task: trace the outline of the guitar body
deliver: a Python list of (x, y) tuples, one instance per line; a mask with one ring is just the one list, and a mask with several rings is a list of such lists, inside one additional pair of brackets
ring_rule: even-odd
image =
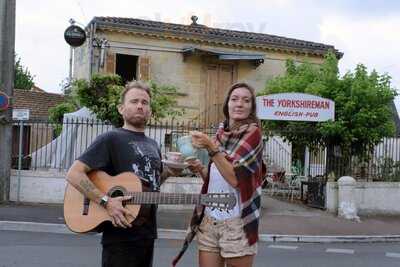
[[(90, 179), (99, 190), (110, 197), (125, 196), (131, 196), (131, 199), (124, 201), (123, 205), (133, 214), (134, 218), (128, 221), (132, 223), (138, 215), (142, 204), (169, 204), (174, 205), (178, 204), (197, 205), (202, 205), (219, 209), (232, 209), (236, 203), (236, 197), (231, 193), (186, 194), (178, 193), (147, 192), (143, 188), (140, 178), (131, 172), (125, 172), (113, 177), (102, 171), (93, 171), (88, 174)], [(67, 183), (64, 199), (64, 215), (65, 221), (69, 229), (74, 232), (81, 233), (100, 230), (99, 226), (104, 222), (112, 222), (106, 210), (98, 204), (88, 199), (73, 186)]]
[[(81, 233), (95, 231), (98, 226), (107, 221), (111, 222), (111, 219), (105, 209), (96, 203), (85, 198), (83, 194), (78, 191), (75, 187), (67, 183), (64, 199), (64, 218), (69, 229), (74, 232)], [(93, 171), (87, 174), (99, 190), (112, 197), (120, 196), (124, 196), (128, 194), (128, 192), (142, 192), (142, 185), (140, 180), (134, 173), (126, 172), (113, 177), (102, 171)], [(130, 210), (133, 215), (137, 216), (140, 209), (140, 205), (126, 205), (125, 207)], [(132, 218), (129, 222), (133, 222), (135, 218)]]

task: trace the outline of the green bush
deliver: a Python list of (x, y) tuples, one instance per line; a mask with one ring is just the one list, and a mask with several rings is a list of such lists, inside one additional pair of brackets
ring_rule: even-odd
[[(94, 74), (90, 82), (83, 79), (77, 80), (73, 83), (72, 96), (78, 100), (80, 106), (85, 106), (95, 113), (98, 119), (112, 123), (114, 126), (119, 127), (123, 125), (123, 121), (117, 109), (119, 102), (120, 94), (124, 88), (124, 87), (121, 77), (117, 75)], [(153, 119), (157, 120), (167, 117), (165, 116), (176, 117), (184, 115), (184, 110), (176, 108), (177, 102), (176, 97), (178, 93), (178, 89), (173, 86), (159, 85), (150, 80), (149, 84), (151, 88), (152, 98), (151, 102), (152, 114)]]
[(73, 112), (76, 110), (76, 106), (73, 104), (68, 102), (64, 102), (62, 103), (49, 109), (49, 119), (51, 123), (54, 123), (54, 127), (55, 135), (57, 136), (61, 133), (64, 114), (67, 113)]

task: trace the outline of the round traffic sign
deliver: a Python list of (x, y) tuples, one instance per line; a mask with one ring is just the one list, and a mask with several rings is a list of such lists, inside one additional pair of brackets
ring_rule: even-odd
[(7, 110), (9, 106), (9, 99), (8, 95), (4, 94), (6, 93), (0, 92), (0, 110)]

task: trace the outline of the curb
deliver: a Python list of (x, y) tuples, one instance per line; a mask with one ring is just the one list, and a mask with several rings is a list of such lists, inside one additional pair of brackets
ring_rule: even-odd
[(391, 242), (400, 242), (400, 235), (353, 235), (331, 236), (321, 236), (299, 235), (282, 235), (260, 234), (259, 237), (260, 241), (267, 242), (281, 242), (304, 243), (368, 243)]
[[(65, 224), (47, 223), (28, 222), (16, 221), (0, 221), (0, 231), (17, 231), (45, 233), (62, 234), (79, 235), (79, 234), (71, 231)], [(165, 239), (174, 239), (181, 240), (185, 239), (186, 235), (186, 230), (166, 229), (158, 228), (158, 238)], [(91, 235), (102, 235), (99, 233), (94, 232), (92, 233), (84, 233)]]
[[(364, 243), (371, 242), (369, 243), (390, 242), (400, 242), (400, 235), (353, 235), (331, 236), (292, 235), (284, 235), (264, 234), (260, 234), (258, 239), (262, 242), (281, 242), (304, 243)], [(65, 224), (45, 223), (13, 221), (0, 221), (0, 231), (20, 231), (37, 232), (59, 234), (70, 234), (74, 235), (77, 233), (71, 232)], [(169, 239), (182, 240), (185, 238), (187, 231), (183, 230), (170, 229), (158, 228), (158, 238), (163, 239)], [(101, 235), (98, 233), (88, 233), (92, 235)]]

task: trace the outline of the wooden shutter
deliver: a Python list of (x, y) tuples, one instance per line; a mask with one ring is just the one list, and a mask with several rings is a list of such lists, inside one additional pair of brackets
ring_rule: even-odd
[(148, 57), (142, 56), (140, 57), (139, 58), (139, 80), (146, 81), (150, 80), (150, 58)]
[(105, 71), (106, 73), (115, 74), (116, 66), (116, 54), (108, 51), (107, 54), (105, 65)]

